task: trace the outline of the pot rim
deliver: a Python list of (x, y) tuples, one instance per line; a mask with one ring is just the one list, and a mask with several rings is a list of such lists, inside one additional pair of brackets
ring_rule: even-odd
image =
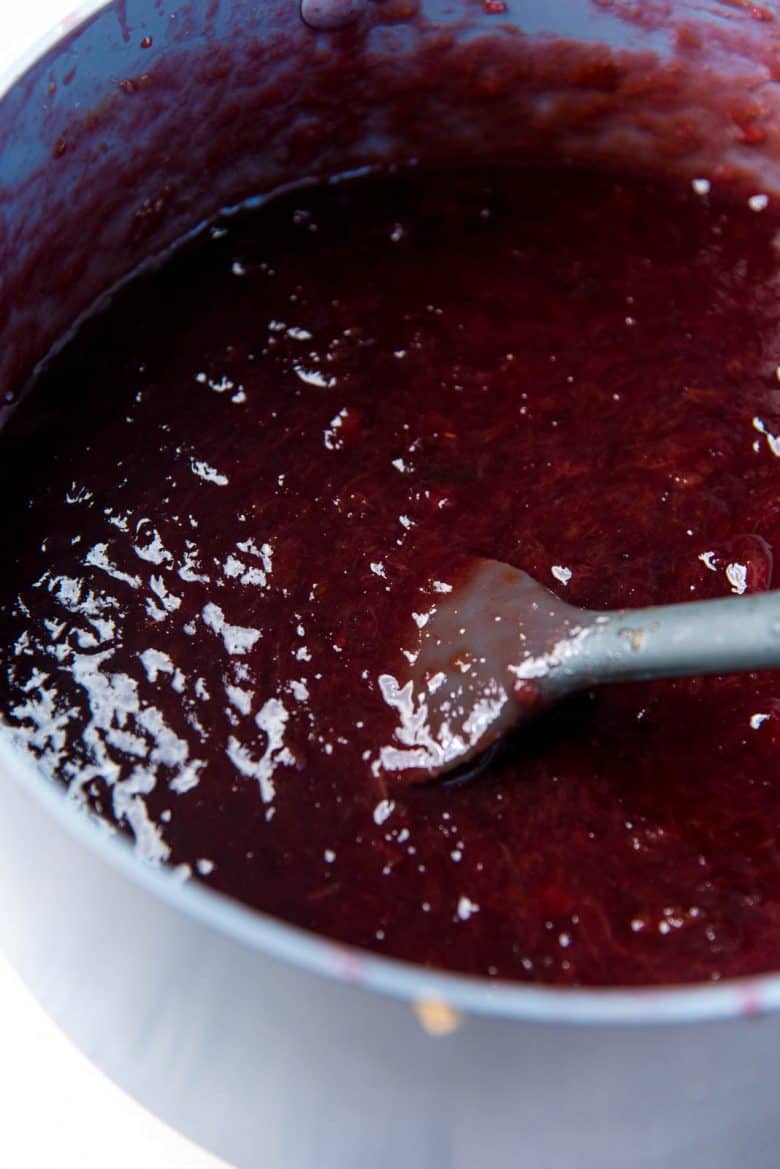
[(19, 54), (8, 64), (0, 70), (0, 101), (4, 98), (8, 92), (38, 60), (42, 58), (64, 38), (79, 29), (92, 17), (96, 16), (101, 9), (109, 7), (113, 0), (80, 0), (70, 11), (45, 32), (38, 36)]
[[(12, 731), (0, 721), (0, 781), (16, 782), (63, 829), (105, 863), (173, 909), (228, 937), (238, 944), (314, 973), (404, 1000), (438, 1000), (471, 1014), (542, 1023), (636, 1025), (693, 1022), (755, 1015), (780, 1010), (780, 972), (710, 982), (660, 987), (616, 988), (603, 987), (573, 988), (495, 980), (434, 970), (345, 945), (282, 921), (209, 888), (195, 877), (184, 883), (171, 867), (152, 867), (136, 856), (129, 841), (88, 816), (13, 742)], [(114, 0), (83, 0), (69, 14), (31, 44), (11, 65), (0, 71), (0, 101), (31, 66)]]

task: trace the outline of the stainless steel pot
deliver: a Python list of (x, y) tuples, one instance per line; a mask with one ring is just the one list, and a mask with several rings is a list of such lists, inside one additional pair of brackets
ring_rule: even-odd
[[(282, 924), (137, 860), (127, 845), (82, 817), (0, 728), (0, 942), (49, 1012), (112, 1077), (165, 1119), (244, 1169), (473, 1169), (478, 1166), (546, 1169), (777, 1168), (780, 975), (690, 987), (630, 992), (553, 990), (444, 975), (352, 951)], [(714, 175), (738, 189), (778, 192), (780, 102), (773, 79), (774, 25), (749, 5), (636, 6), (561, 0), (543, 5), (452, 0), (374, 0), (348, 28), (316, 32), (302, 23), (292, 2), (120, 0), (88, 6), (0, 87), (0, 390), (8, 412), (32, 369), (77, 315), (141, 262), (223, 207), (289, 183), (336, 175), (390, 158), (506, 157), (552, 151), (603, 163), (633, 157), (635, 164), (691, 177)], [(446, 1003), (444, 1036), (425, 1030), (413, 1005)]]

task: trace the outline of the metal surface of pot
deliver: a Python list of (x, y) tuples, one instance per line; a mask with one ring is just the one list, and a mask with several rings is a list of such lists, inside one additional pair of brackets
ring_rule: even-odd
[[(346, 949), (274, 921), (136, 859), (126, 844), (85, 819), (0, 730), (0, 943), (55, 1019), (112, 1077), (165, 1119), (244, 1169), (471, 1168), (475, 1166), (618, 1169), (775, 1167), (780, 976), (653, 991), (568, 991), (492, 983), (431, 972)], [(641, 164), (691, 176), (719, 170), (737, 184), (779, 189), (773, 136), (780, 111), (761, 52), (764, 25), (743, 12), (736, 26), (681, 4), (673, 23), (661, 14), (649, 29), (588, 0), (543, 6), (474, 4), (370, 5), (348, 28), (316, 32), (303, 24), (290, 2), (161, 5), (160, 0), (136, 0), (87, 11), (6, 83), (0, 106), (1, 377), (9, 408), (35, 364), (79, 314), (138, 265), (223, 207), (276, 188), (393, 159), (538, 154), (542, 144), (573, 157), (616, 162), (631, 144)], [(679, 52), (682, 16), (708, 47), (707, 71), (763, 101), (766, 146), (718, 133), (728, 116), (691, 70), (666, 73), (677, 99), (651, 121), (603, 82), (611, 65), (650, 84)], [(698, 135), (670, 161), (668, 130), (682, 105)], [(583, 46), (603, 81), (571, 92), (575, 56)], [(540, 45), (553, 50), (542, 86), (517, 63)], [(413, 1004), (448, 1003), (440, 1036), (423, 1027)], [(420, 115), (414, 119), (398, 93), (412, 94)]]

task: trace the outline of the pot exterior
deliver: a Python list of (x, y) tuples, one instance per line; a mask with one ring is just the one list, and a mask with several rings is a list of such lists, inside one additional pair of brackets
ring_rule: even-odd
[(663, 1169), (682, 1163), (689, 1169), (776, 1169), (779, 1016), (657, 1027), (576, 1027), (469, 1016), (454, 1033), (436, 1038), (424, 1032), (410, 1004), (291, 966), (246, 947), (158, 898), (71, 835), (31, 795), (13, 782), (0, 783), (0, 939), (13, 962), (59, 1025), (119, 1084), (171, 1124), (243, 1169), (429, 1169), (515, 1169), (520, 1164), (549, 1169)]

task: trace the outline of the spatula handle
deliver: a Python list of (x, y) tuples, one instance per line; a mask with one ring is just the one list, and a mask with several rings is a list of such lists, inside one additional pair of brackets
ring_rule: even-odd
[(737, 672), (780, 667), (780, 590), (764, 593), (593, 615), (593, 622), (583, 628), (569, 666), (564, 661), (559, 668), (570, 686), (705, 674)]

